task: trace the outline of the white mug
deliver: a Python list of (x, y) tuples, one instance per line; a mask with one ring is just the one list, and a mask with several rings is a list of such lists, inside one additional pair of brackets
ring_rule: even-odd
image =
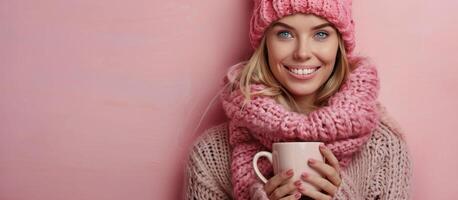
[(278, 143), (274, 143), (272, 149), (272, 153), (265, 151), (263, 151), (256, 153), (253, 159), (253, 167), (257, 176), (266, 184), (267, 180), (261, 173), (257, 165), (258, 159), (262, 157), (266, 157), (273, 165), (274, 174), (277, 174), (281, 172), (289, 169), (293, 170), (294, 174), (292, 178), (290, 178), (289, 182), (293, 182), (298, 180), (302, 180), (302, 185), (305, 190), (317, 190), (317, 188), (311, 184), (304, 181), (300, 178), (302, 173), (305, 172), (311, 175), (321, 176), (318, 172), (311, 168), (308, 164), (308, 159), (314, 159), (320, 161), (325, 161), (319, 149), (319, 145), (324, 143), (320, 142), (282, 142)]

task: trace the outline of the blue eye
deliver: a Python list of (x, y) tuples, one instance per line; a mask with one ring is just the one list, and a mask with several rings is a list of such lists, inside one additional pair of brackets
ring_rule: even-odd
[(329, 34), (325, 32), (321, 31), (317, 33), (316, 33), (315, 37), (316, 36), (318, 40), (324, 40)]
[(281, 31), (276, 34), (282, 38), (289, 38), (288, 35), (291, 35), (290, 32), (286, 31)]

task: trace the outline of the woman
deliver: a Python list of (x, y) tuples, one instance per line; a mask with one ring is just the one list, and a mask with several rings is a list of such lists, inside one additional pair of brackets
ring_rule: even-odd
[[(297, 199), (301, 198), (322, 199), (408, 199), (411, 173), (410, 160), (406, 144), (396, 123), (390, 119), (383, 107), (377, 101), (379, 82), (376, 69), (367, 59), (354, 55), (354, 25), (351, 15), (351, 0), (304, 0), (300, 1), (270, 0), (256, 0), (250, 25), (250, 40), (255, 51), (249, 60), (231, 67), (225, 80), (227, 85), (223, 88), (221, 98), (228, 122), (207, 130), (195, 145), (191, 153), (188, 168), (187, 199)], [(302, 179), (318, 187), (319, 191), (303, 190), (300, 181), (287, 183), (294, 172), (290, 170), (274, 175), (270, 164), (264, 160), (260, 163), (261, 171), (271, 177), (266, 184), (262, 184), (254, 174), (251, 162), (255, 153), (262, 150), (271, 150), (272, 143), (282, 141), (318, 141), (326, 143), (320, 150), (326, 161), (309, 160), (308, 164), (323, 176), (317, 177), (302, 173)]]

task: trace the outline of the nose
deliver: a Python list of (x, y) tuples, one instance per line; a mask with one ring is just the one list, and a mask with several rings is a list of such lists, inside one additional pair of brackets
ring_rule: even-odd
[(297, 40), (297, 42), (295, 50), (293, 55), (294, 59), (301, 61), (307, 60), (310, 59), (312, 53), (310, 45), (304, 40)]

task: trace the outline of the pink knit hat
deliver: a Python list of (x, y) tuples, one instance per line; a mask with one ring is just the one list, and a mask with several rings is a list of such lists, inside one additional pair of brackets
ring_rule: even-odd
[(348, 56), (350, 56), (355, 46), (354, 27), (354, 23), (352, 18), (351, 9), (352, 0), (254, 0), (254, 6), (250, 24), (250, 34), (249, 34), (251, 46), (255, 49), (258, 47), (263, 36), (265, 29), (273, 22), (285, 16), (291, 15), (296, 13), (313, 14), (323, 18), (333, 24), (335, 28), (339, 31), (343, 38), (346, 52)]

